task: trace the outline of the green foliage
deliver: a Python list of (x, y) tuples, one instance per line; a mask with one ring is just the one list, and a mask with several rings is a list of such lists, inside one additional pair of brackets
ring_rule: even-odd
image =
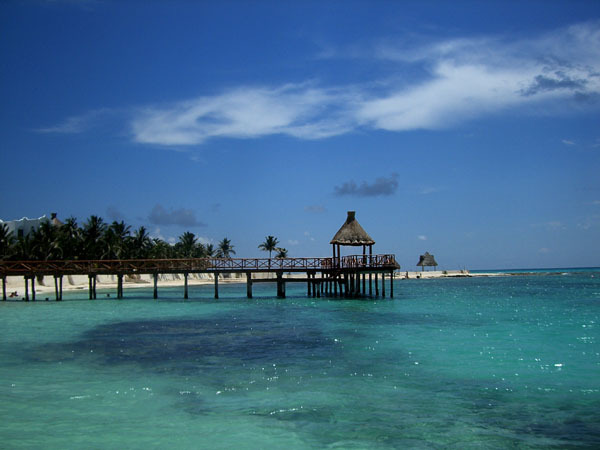
[(230, 240), (226, 238), (222, 238), (224, 239), (218, 243), (218, 245), (216, 255), (219, 258), (230, 258), (232, 254), (234, 255), (237, 253), (233, 250), (234, 248), (233, 244), (232, 246)]
[(13, 236), (13, 233), (9, 231), (6, 224), (0, 224), (0, 260), (4, 260), (10, 258), (15, 240)]
[(276, 250), (277, 246), (279, 242), (277, 238), (273, 236), (270, 235), (265, 238), (265, 241), (258, 246), (259, 249), (264, 251), (268, 251), (269, 253), (269, 258), (271, 258), (272, 252), (272, 251)]
[(229, 239), (225, 238), (219, 242), (217, 249), (211, 244), (203, 245), (192, 232), (185, 232), (179, 238), (178, 242), (172, 245), (159, 238), (152, 239), (145, 227), (141, 226), (132, 233), (129, 225), (122, 221), (114, 221), (108, 226), (100, 216), (90, 216), (82, 227), (78, 226), (76, 219), (70, 216), (62, 225), (56, 225), (49, 221), (42, 222), (38, 229), (26, 236), (15, 239), (5, 224), (0, 224), (0, 260), (28, 260), (141, 259), (203, 258), (215, 256), (229, 258), (235, 254), (234, 247)]

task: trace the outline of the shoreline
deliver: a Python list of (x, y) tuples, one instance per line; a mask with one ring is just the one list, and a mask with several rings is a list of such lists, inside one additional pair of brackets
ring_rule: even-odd
[[(464, 269), (462, 270), (421, 271), (399, 271), (394, 274), (394, 280), (436, 279), (445, 278), (465, 278), (488, 277), (558, 275), (562, 272), (478, 272), (474, 273)], [(8, 276), (6, 280), (7, 299), (21, 300), (24, 295), (24, 278), (19, 276)], [(64, 276), (63, 292), (87, 291), (89, 287), (88, 282), (88, 277), (84, 275)], [(123, 289), (153, 288), (153, 281), (150, 275), (140, 275), (132, 277), (126, 276), (123, 283)], [(184, 278), (178, 274), (164, 274), (159, 278), (158, 287), (184, 287)], [(45, 276), (41, 282), (36, 281), (35, 294), (55, 294), (54, 279), (50, 276)], [(188, 278), (188, 286), (214, 285), (214, 278), (212, 274), (190, 274)], [(115, 277), (108, 275), (98, 275), (96, 289), (101, 290), (117, 290), (118, 285)], [(219, 276), (219, 284), (246, 284), (244, 274), (232, 274), (227, 278)], [(304, 277), (300, 272), (286, 275), (290, 277)], [(265, 274), (254, 274), (254, 279), (266, 278)]]

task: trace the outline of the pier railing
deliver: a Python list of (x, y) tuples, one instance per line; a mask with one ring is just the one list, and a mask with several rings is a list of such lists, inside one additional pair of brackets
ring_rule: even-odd
[(0, 261), (0, 276), (55, 275), (128, 274), (178, 273), (211, 272), (270, 272), (281, 271), (292, 272), (342, 270), (348, 269), (371, 270), (393, 270), (398, 267), (394, 255), (355, 255), (338, 258), (229, 258), (154, 259), (116, 260), (78, 260), (56, 261)]

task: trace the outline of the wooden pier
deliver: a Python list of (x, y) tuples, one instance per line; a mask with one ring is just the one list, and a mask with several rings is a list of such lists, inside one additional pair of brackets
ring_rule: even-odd
[[(214, 279), (214, 296), (219, 299), (219, 276), (226, 274), (246, 274), (247, 297), (252, 299), (254, 283), (277, 283), (277, 297), (286, 298), (286, 283), (306, 283), (308, 297), (386, 297), (386, 276), (389, 276), (389, 297), (393, 297), (393, 272), (399, 268), (394, 255), (362, 255), (327, 258), (207, 258), (184, 259), (105, 260), (33, 261), (0, 261), (0, 277), (2, 281), (2, 299), (6, 300), (6, 276), (22, 276), (25, 283), (25, 300), (30, 301), (29, 293), (31, 288), (31, 300), (35, 301), (35, 279), (42, 276), (54, 276), (55, 300), (61, 300), (63, 293), (63, 277), (70, 275), (87, 275), (89, 280), (88, 289), (90, 299), (96, 299), (97, 275), (112, 275), (117, 277), (117, 298), (123, 298), (123, 276), (140, 275), (153, 275), (153, 296), (158, 299), (158, 279), (160, 274), (182, 274), (184, 278), (184, 298), (188, 298), (188, 274), (212, 274)], [(276, 274), (273, 278), (253, 277), (258, 274)], [(298, 273), (307, 275), (298, 277)]]

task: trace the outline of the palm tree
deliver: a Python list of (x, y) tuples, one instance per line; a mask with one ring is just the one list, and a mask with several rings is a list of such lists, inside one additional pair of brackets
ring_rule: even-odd
[(7, 224), (0, 224), (0, 260), (8, 259), (12, 252), (14, 243), (14, 239), (13, 234), (8, 228)]
[(33, 259), (33, 242), (30, 235), (24, 235), (19, 237), (13, 247), (12, 259), (17, 260), (24, 260), (24, 261)]
[(108, 259), (127, 259), (128, 241), (130, 237), (130, 226), (126, 225), (123, 221), (120, 222), (114, 221), (108, 228), (105, 233), (106, 251), (105, 257)]
[(189, 232), (185, 232), (184, 234), (179, 237), (179, 242), (175, 245), (178, 257), (187, 258), (193, 258), (196, 250), (197, 239), (193, 233)]
[(140, 226), (140, 228), (135, 231), (133, 236), (129, 240), (129, 244), (130, 252), (129, 256), (136, 259), (145, 259), (148, 257), (150, 250), (152, 246), (152, 240), (147, 232), (146, 228), (144, 226)]
[(102, 218), (92, 215), (84, 225), (82, 232), (83, 241), (82, 244), (82, 253), (84, 258), (91, 259), (100, 259), (105, 253), (105, 232), (107, 227)]
[(49, 221), (47, 220), (42, 222), (37, 230), (32, 234), (31, 245), (32, 254), (30, 256), (38, 260), (54, 260), (62, 258), (63, 254), (60, 244), (58, 228)]
[(264, 251), (268, 251), (269, 253), (269, 259), (271, 259), (272, 251), (276, 249), (279, 242), (277, 238), (269, 235), (265, 238), (265, 242), (264, 242), (258, 246), (259, 249)]
[(217, 257), (222, 258), (230, 258), (232, 254), (235, 255), (236, 253), (232, 244), (231, 246), (231, 241), (225, 237), (223, 240), (218, 243), (217, 254), (216, 252)]
[(216, 253), (216, 251), (213, 245), (214, 244), (207, 244), (205, 247), (205, 253), (206, 257), (214, 257)]
[(157, 238), (154, 238), (152, 244), (152, 246), (149, 252), (148, 257), (155, 259), (166, 259), (174, 257), (174, 251), (173, 246), (162, 240)]
[(277, 259), (281, 259), (289, 257), (288, 256), (288, 250), (284, 248), (276, 248), (275, 250), (277, 253), (275, 258)]
[(76, 259), (81, 255), (82, 237), (82, 231), (78, 226), (75, 217), (70, 217), (59, 227), (58, 236), (59, 245), (62, 251), (63, 259), (70, 260)]

